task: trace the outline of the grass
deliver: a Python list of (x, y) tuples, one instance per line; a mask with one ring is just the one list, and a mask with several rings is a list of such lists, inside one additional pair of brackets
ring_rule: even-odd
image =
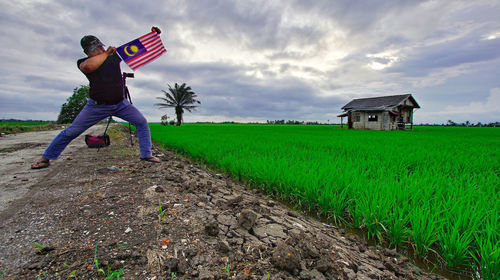
[(97, 258), (98, 243), (96, 243), (94, 253), (94, 263), (97, 270), (99, 272), (105, 275), (105, 280), (119, 280), (123, 279), (122, 276), (123, 272), (123, 268), (118, 271), (111, 271), (111, 270), (108, 266), (108, 270), (107, 273), (101, 268), (99, 267), (98, 256)]
[(162, 206), (161, 201), (160, 199), (158, 204), (159, 206), (158, 223), (161, 224), (163, 220), (163, 219), (166, 215), (167, 213), (167, 209), (162, 209)]
[(0, 133), (4, 133), (9, 134), (27, 132), (43, 130), (58, 128), (62, 126), (55, 123), (49, 122), (0, 122)]
[(44, 125), (51, 124), (51, 122), (0, 122), (0, 127), (3, 126), (31, 126)]
[(498, 221), (500, 206), (499, 186), (500, 164), (500, 129), (493, 128), (441, 127), (417, 127), (412, 131), (369, 131), (340, 129), (334, 126), (240, 125), (188, 125), (178, 127), (150, 125), (153, 140), (203, 163), (226, 171), (236, 178), (273, 193), (307, 209), (329, 217), (336, 222), (347, 222), (351, 227), (364, 229), (370, 237), (398, 248), (412, 246), (420, 257), (426, 258), (429, 252), (436, 252), (450, 269), (466, 265), (476, 268), (487, 279), (495, 279), (498, 274), (499, 252), (499, 232)]
[(0, 279), (3, 279), (7, 272), (8, 272), (9, 268), (8, 266), (7, 268), (6, 268), (2, 271), (0, 273)]

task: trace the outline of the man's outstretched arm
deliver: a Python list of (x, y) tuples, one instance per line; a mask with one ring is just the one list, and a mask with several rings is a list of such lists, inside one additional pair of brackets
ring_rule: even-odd
[(83, 73), (87, 74), (92, 72), (99, 68), (106, 59), (109, 56), (115, 53), (117, 48), (113, 47), (108, 47), (107, 51), (102, 51), (101, 53), (94, 55), (91, 56), (80, 64), (79, 68)]

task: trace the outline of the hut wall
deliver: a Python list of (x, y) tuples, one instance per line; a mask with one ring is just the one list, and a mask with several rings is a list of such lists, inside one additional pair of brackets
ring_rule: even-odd
[(392, 130), (397, 128), (397, 124), (394, 122), (395, 118), (394, 118), (386, 111), (382, 112), (352, 112), (352, 120), (353, 128), (356, 129), (382, 130)]
[(401, 122), (406, 123), (411, 123), (412, 121), (412, 116), (413, 108), (407, 107), (403, 107), (400, 109), (402, 120)]

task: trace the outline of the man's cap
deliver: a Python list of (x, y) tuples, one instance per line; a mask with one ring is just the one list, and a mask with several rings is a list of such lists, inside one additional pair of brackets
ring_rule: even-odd
[(86, 35), (81, 39), (81, 43), (80, 41), (82, 47), (85, 52), (89, 51), (101, 46), (104, 46), (100, 40), (96, 37), (92, 35)]

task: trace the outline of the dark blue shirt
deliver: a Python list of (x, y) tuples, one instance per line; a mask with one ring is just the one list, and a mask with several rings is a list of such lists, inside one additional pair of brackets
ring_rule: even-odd
[[(99, 103), (110, 105), (119, 103), (124, 99), (123, 90), (121, 69), (120, 66), (121, 58), (115, 53), (107, 58), (99, 68), (92, 72), (85, 74), (90, 83), (90, 89), (89, 93), (90, 97)], [(88, 57), (77, 60), (77, 66), (79, 67), (82, 62), (89, 58)]]

